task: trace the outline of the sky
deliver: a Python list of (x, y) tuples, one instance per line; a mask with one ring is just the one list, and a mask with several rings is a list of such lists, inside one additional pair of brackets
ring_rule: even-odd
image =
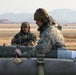
[(18, 13), (16, 14), (21, 13), (34, 13), (36, 9), (40, 8), (44, 8), (45, 9), (49, 12), (50, 11), (52, 11), (56, 9), (68, 9), (75, 10), (76, 12), (76, 0), (0, 0), (0, 14), (8, 13), (12, 12), (10, 13)]

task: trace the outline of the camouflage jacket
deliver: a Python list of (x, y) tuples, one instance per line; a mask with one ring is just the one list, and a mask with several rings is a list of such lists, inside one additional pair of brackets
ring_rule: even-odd
[(35, 34), (31, 33), (25, 33), (25, 34), (21, 32), (19, 32), (19, 33), (15, 35), (11, 42), (11, 45), (15, 45), (20, 44), (18, 45), (25, 46), (29, 45), (33, 46), (37, 40), (37, 38)]
[(44, 29), (40, 34), (40, 39), (37, 44), (37, 46), (36, 46), (32, 49), (27, 52), (22, 53), (22, 56), (27, 56), (28, 54), (33, 55), (41, 54), (45, 54), (54, 49), (58, 50), (56, 49), (59, 48), (60, 48), (65, 46), (66, 47), (62, 33), (61, 32), (58, 28), (54, 26), (49, 25), (46, 27), (42, 29)]

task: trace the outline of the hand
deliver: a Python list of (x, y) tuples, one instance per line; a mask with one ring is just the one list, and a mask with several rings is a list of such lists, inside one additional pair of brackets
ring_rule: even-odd
[(17, 48), (14, 53), (14, 54), (18, 54), (20, 57), (22, 53), (21, 53), (20, 49)]

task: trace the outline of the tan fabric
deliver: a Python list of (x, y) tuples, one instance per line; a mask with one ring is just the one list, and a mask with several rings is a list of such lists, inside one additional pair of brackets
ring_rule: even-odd
[(34, 15), (34, 20), (38, 21), (42, 21), (40, 20), (42, 19), (40, 14), (37, 10)]
[(41, 8), (39, 8), (39, 10), (38, 8), (34, 14), (34, 20), (44, 22), (42, 21), (46, 22), (48, 17), (48, 15), (45, 9)]
[(13, 59), (14, 63), (18, 64), (22, 62), (23, 62), (24, 59), (22, 58), (15, 58)]
[(29, 46), (35, 46), (35, 43), (33, 42), (28, 43)]

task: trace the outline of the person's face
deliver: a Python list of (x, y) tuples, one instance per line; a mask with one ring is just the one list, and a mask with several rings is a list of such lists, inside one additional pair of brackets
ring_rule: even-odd
[(28, 26), (27, 28), (22, 28), (23, 32), (27, 33), (29, 30)]
[(36, 25), (37, 23), (38, 27), (40, 27), (44, 24), (42, 22), (38, 21), (36, 21)]

